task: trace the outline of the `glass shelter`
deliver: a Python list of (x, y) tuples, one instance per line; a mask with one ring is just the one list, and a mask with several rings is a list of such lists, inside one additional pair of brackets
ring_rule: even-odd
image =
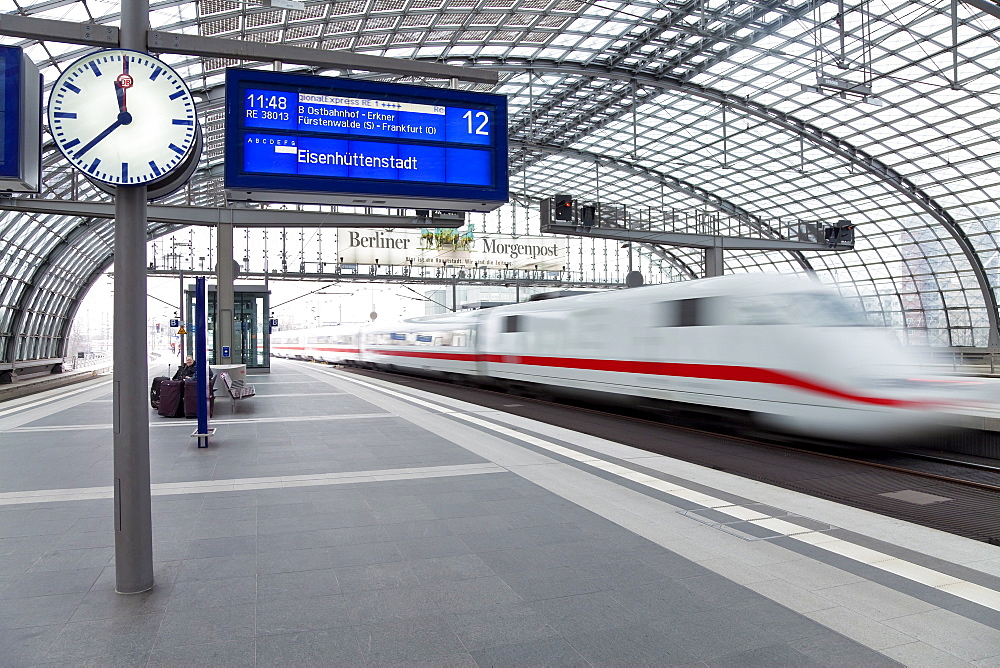
[[(248, 373), (267, 373), (270, 367), (269, 292), (264, 285), (234, 285), (233, 335), (231, 358), (234, 364), (245, 364)], [(216, 286), (209, 284), (208, 289), (207, 339), (211, 342), (208, 357), (209, 365), (217, 364), (221, 357), (220, 345), (216, 333), (216, 303), (217, 293)], [(193, 311), (194, 295), (194, 285), (189, 285), (185, 292), (185, 309), (187, 325), (186, 350), (191, 351), (194, 345)]]

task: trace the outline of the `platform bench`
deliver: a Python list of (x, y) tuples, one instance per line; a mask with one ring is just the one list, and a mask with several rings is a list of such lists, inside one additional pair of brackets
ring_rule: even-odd
[(228, 373), (223, 371), (218, 374), (223, 380), (231, 396), (233, 410), (235, 413), (238, 400), (254, 396), (255, 394), (255, 386), (244, 384), (243, 380), (233, 380)]

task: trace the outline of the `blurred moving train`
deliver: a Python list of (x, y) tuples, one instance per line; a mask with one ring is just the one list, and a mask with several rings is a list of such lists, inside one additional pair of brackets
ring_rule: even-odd
[(982, 382), (930, 375), (916, 354), (900, 345), (891, 331), (877, 328), (833, 290), (814, 282), (783, 275), (738, 275), (527, 302), (480, 310), (413, 318), (397, 322), (329, 327), (272, 334), (273, 355), (393, 370), (473, 382), (500, 389), (564, 395), (586, 395), (603, 401), (712, 412), (749, 417), (766, 429), (857, 442), (882, 442), (921, 433), (940, 423), (943, 409), (984, 402)]

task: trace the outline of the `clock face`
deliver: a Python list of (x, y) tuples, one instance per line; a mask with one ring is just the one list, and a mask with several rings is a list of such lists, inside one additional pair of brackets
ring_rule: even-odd
[(184, 82), (171, 68), (149, 54), (113, 48), (88, 55), (69, 66), (58, 79), (51, 92), (49, 106), (49, 126), (57, 147), (76, 167), (95, 180), (114, 185), (142, 185), (161, 179), (180, 164), (193, 147), (198, 126), (194, 102)]

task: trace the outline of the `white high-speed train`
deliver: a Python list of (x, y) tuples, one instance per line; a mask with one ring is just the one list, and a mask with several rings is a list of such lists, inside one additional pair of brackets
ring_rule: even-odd
[(929, 375), (915, 354), (901, 346), (890, 331), (874, 327), (833, 290), (803, 279), (767, 274), (733, 276), (528, 302), (488, 309), (414, 318), (392, 323), (331, 327), (273, 334), (271, 351), (280, 356), (393, 369), (475, 382), (508, 389), (540, 389), (553, 394), (587, 394), (610, 401), (668, 406), (748, 416), (769, 429), (861, 442), (880, 442), (923, 432), (939, 422), (943, 409), (983, 401), (983, 389), (976, 382)]

